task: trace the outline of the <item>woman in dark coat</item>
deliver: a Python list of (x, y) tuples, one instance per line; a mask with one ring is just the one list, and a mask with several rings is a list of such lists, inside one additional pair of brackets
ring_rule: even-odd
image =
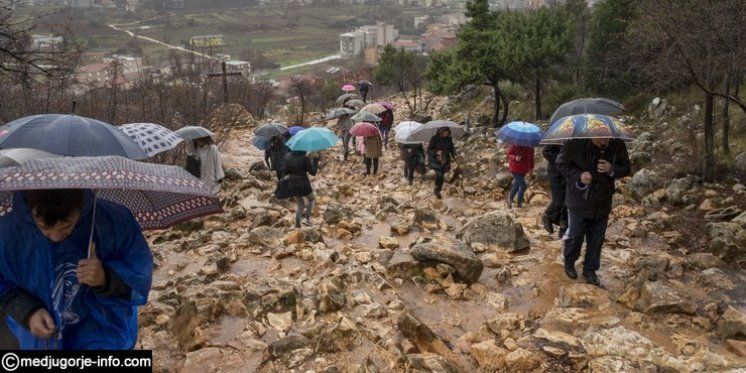
[(316, 175), (318, 168), (318, 158), (309, 159), (305, 151), (291, 151), (285, 158), (284, 178), (280, 181), (275, 195), (279, 199), (294, 197), (296, 201), (297, 205), (295, 221), (295, 227), (300, 229), (302, 217), (306, 217), (302, 222), (304, 225), (311, 226), (310, 220), (315, 201), (311, 184), (308, 175)]
[(450, 169), (451, 160), (456, 158), (456, 151), (451, 136), (451, 131), (447, 126), (439, 129), (435, 136), (432, 137), (428, 146), (428, 159), (429, 167), (436, 172), (435, 189), (434, 193), (438, 199), (442, 198), (441, 193), (445, 175)]

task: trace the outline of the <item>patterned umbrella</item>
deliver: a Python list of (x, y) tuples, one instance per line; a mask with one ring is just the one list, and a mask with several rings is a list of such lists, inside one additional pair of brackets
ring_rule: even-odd
[(182, 138), (186, 140), (192, 140), (200, 138), (211, 137), (215, 135), (209, 130), (203, 127), (199, 126), (186, 126), (175, 131), (175, 134)]
[(253, 133), (257, 136), (272, 137), (281, 135), (288, 132), (288, 128), (284, 125), (279, 123), (268, 123), (257, 128)]
[(363, 101), (355, 99), (347, 101), (344, 105), (346, 105), (344, 106), (359, 108), (365, 106), (365, 104)]
[(108, 200), (125, 206), (131, 211), (143, 229), (163, 229), (194, 218), (221, 212), (221, 206), (216, 196), (198, 179), (179, 167), (139, 162), (116, 156), (104, 157), (70, 157), (41, 159), (28, 162), (16, 167), (0, 169), (0, 216), (12, 210), (12, 192), (26, 190), (53, 189), (94, 189), (98, 198)]
[(337, 119), (343, 116), (348, 115), (352, 115), (356, 113), (354, 110), (347, 108), (339, 108), (331, 110), (327, 113), (327, 114), (325, 118), (327, 120)]
[(625, 141), (630, 141), (634, 140), (634, 135), (627, 125), (615, 118), (606, 115), (596, 114), (580, 114), (562, 118), (554, 122), (548, 130), (540, 144), (562, 144), (565, 140), (576, 139), (609, 138), (616, 138)]
[(298, 150), (310, 152), (327, 149), (333, 147), (340, 139), (329, 129), (321, 127), (310, 127), (294, 135), (286, 144), (290, 149), (294, 151)]
[(375, 114), (379, 114), (384, 112), (388, 109), (387, 108), (380, 104), (369, 104), (361, 109), (360, 111), (363, 112), (367, 112)]
[(23, 148), (19, 149), (12, 149), (0, 150), (0, 167), (14, 167), (29, 161), (37, 159), (62, 157), (58, 155), (34, 149)]
[(347, 92), (351, 92), (356, 90), (356, 88), (354, 85), (350, 84), (347, 84), (342, 87), (343, 92), (344, 91)]
[(550, 119), (550, 124), (561, 118), (572, 115), (583, 114), (597, 114), (610, 115), (617, 114), (625, 109), (621, 103), (605, 98), (583, 98), (564, 103), (554, 112)]
[(464, 130), (460, 125), (452, 121), (444, 120), (434, 120), (426, 123), (421, 127), (413, 131), (411, 135), (407, 138), (412, 141), (418, 141), (427, 142), (437, 133), (440, 128), (447, 128), (451, 131), (451, 135), (453, 138), (457, 138), (463, 134)]
[(357, 122), (377, 122), (381, 120), (380, 117), (372, 113), (368, 112), (360, 112), (358, 113), (352, 117), (353, 120)]
[(412, 133), (423, 126), (423, 124), (418, 122), (412, 121), (405, 121), (400, 123), (394, 128), (395, 134), (395, 140), (397, 143), (408, 144), (412, 144), (421, 143), (421, 141), (411, 140), (410, 141), (409, 137)]
[(355, 124), (348, 132), (354, 136), (361, 137), (367, 137), (382, 136), (377, 126), (371, 123), (365, 122)]
[(150, 158), (159, 153), (175, 148), (183, 139), (170, 130), (157, 124), (149, 123), (130, 123), (118, 127), (140, 145)]
[(139, 144), (134, 141), (117, 127), (94, 119), (73, 115), (51, 114), (44, 114), (21, 118), (8, 123), (0, 132), (0, 148), (29, 148), (66, 156), (101, 156), (116, 155), (134, 159), (144, 159), (148, 157), (146, 153)]
[(355, 94), (348, 93), (340, 95), (336, 100), (336, 103), (341, 104), (349, 100), (359, 98), (359, 96)]
[(514, 121), (502, 126), (497, 132), (498, 139), (509, 144), (527, 147), (537, 147), (542, 139), (542, 133), (539, 127), (530, 123), (519, 121)]

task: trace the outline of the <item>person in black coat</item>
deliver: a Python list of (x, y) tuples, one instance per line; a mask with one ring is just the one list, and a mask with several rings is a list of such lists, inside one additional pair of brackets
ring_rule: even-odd
[(443, 127), (438, 130), (435, 136), (432, 137), (428, 145), (428, 159), (429, 167), (436, 172), (435, 188), (434, 193), (438, 200), (442, 198), (441, 193), (445, 175), (450, 170), (451, 160), (456, 158), (456, 152), (451, 135), (451, 130), (447, 127)]
[(565, 203), (568, 209), (568, 228), (564, 237), (564, 260), (565, 272), (572, 280), (577, 278), (575, 263), (580, 256), (583, 241), (587, 241), (583, 270), (583, 275), (588, 283), (598, 286), (601, 285), (596, 273), (600, 266), (601, 249), (604, 242), (608, 219), (612, 209), (612, 199), (615, 192), (615, 180), (632, 174), (627, 150), (623, 141), (615, 139), (579, 139), (566, 142), (556, 159), (555, 164), (566, 180)]
[(302, 223), (308, 226), (312, 225), (310, 220), (315, 202), (313, 191), (308, 175), (316, 175), (318, 168), (318, 158), (309, 159), (305, 151), (292, 151), (286, 155), (284, 167), (284, 176), (278, 185), (275, 195), (277, 199), (295, 198), (297, 205), (295, 220), (295, 227), (300, 228)]
[(425, 154), (423, 145), (420, 143), (415, 144), (401, 144), (400, 153), (401, 158), (404, 163), (404, 177), (408, 180), (408, 184), (412, 186), (415, 171), (419, 171), (421, 174), (425, 174)]
[(270, 146), (265, 152), (264, 159), (265, 163), (271, 171), (275, 171), (278, 181), (283, 178), (285, 158), (288, 152), (289, 151), (285, 145), (286, 139), (284, 135), (272, 137), (270, 140)]
[(554, 232), (554, 225), (559, 226), (559, 237), (563, 236), (567, 227), (567, 210), (564, 202), (565, 196), (565, 180), (563, 175), (557, 168), (555, 164), (556, 159), (562, 149), (562, 145), (549, 145), (544, 147), (542, 154), (547, 161), (548, 165), (548, 173), (551, 189), (551, 202), (547, 207), (542, 217), (542, 222), (544, 227), (550, 234)]

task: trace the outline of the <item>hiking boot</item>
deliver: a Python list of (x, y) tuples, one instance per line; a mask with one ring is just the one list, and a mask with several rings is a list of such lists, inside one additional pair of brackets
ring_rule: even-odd
[(565, 274), (570, 278), (574, 280), (578, 278), (578, 275), (576, 270), (574, 266), (574, 264), (570, 264), (566, 262), (565, 261), (564, 268)]
[(588, 284), (591, 284), (596, 286), (601, 287), (601, 285), (600, 281), (595, 272), (590, 272), (586, 273), (583, 273), (583, 276)]
[(543, 215), (542, 216), (542, 223), (544, 228), (549, 234), (553, 234), (554, 232), (554, 226), (547, 216), (545, 214)]

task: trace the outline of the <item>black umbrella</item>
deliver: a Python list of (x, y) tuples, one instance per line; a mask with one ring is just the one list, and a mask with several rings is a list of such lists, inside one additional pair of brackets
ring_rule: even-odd
[(342, 95), (341, 95), (336, 99), (336, 103), (341, 104), (349, 100), (355, 99), (359, 98), (359, 96), (355, 94), (347, 93)]
[(605, 98), (582, 98), (576, 100), (570, 101), (563, 104), (554, 112), (550, 119), (550, 124), (561, 118), (573, 115), (586, 114), (593, 114), (612, 115), (625, 110), (621, 103)]
[(366, 85), (373, 86), (373, 83), (369, 82), (371, 81), (366, 80), (362, 80), (357, 83), (360, 85)]
[(278, 136), (288, 132), (288, 128), (284, 125), (279, 123), (268, 123), (256, 129), (253, 133), (257, 136), (270, 137)]

